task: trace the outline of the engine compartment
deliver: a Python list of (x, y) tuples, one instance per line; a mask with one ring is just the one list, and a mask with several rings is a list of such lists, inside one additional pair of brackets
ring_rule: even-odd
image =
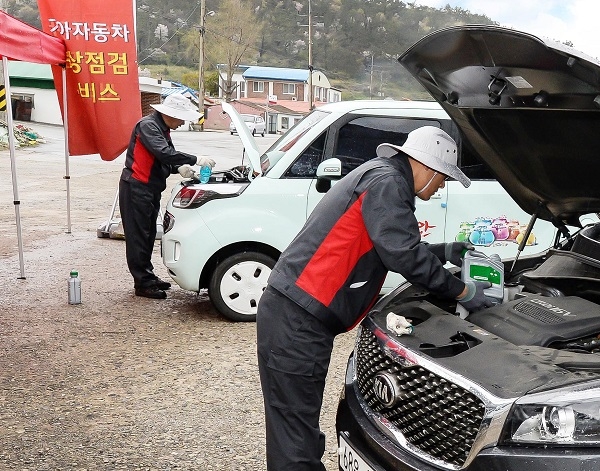
[(549, 250), (540, 262), (509, 277), (505, 290), (509, 292), (508, 301), (468, 316), (470, 322), (517, 345), (543, 347), (582, 353), (600, 353), (600, 223), (581, 229), (566, 247), (559, 247)]
[(580, 297), (574, 296), (550, 297), (532, 293), (521, 293), (513, 300), (472, 314), (467, 318), (472, 323), (517, 345), (537, 346), (555, 348), (567, 348), (590, 353), (600, 352), (600, 340), (595, 333), (600, 331), (600, 314), (598, 305)]

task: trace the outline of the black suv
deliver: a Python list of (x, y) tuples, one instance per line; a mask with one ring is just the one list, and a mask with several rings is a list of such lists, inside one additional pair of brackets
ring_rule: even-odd
[[(488, 471), (493, 470), (600, 470), (600, 225), (580, 226), (581, 215), (600, 212), (600, 63), (568, 47), (510, 29), (469, 25), (441, 30), (421, 39), (398, 59), (429, 91), (459, 127), (464, 141), (483, 160), (519, 206), (532, 215), (528, 230), (540, 219), (550, 221), (559, 229), (553, 248), (538, 255), (504, 260), (505, 281), (504, 302), (466, 317), (456, 315), (456, 303), (438, 298), (419, 286), (405, 283), (379, 301), (359, 327), (354, 351), (349, 360), (345, 384), (339, 404), (336, 425), (339, 440), (340, 468), (345, 471), (438, 470)], [(395, 335), (385, 322), (390, 313), (406, 317), (415, 326), (411, 335)]]

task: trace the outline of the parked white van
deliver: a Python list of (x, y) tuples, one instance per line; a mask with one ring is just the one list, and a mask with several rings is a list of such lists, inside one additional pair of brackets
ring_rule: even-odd
[[(352, 101), (327, 104), (316, 109), (293, 127), (261, 155), (254, 139), (234, 108), (226, 103), (222, 106), (235, 123), (249, 158), (250, 165), (214, 173), (209, 183), (201, 184), (196, 180), (184, 180), (173, 188), (165, 213), (161, 250), (163, 262), (174, 281), (183, 289), (197, 291), (207, 288), (211, 300), (220, 313), (235, 321), (255, 321), (257, 305), (275, 261), (302, 227), (307, 217), (328, 188), (331, 179), (316, 178), (318, 171), (335, 170), (343, 176), (362, 163), (374, 157), (376, 147), (384, 142), (402, 145), (410, 131), (425, 125), (440, 127), (454, 137), (459, 147), (459, 166), (473, 182), (467, 190), (458, 181), (450, 181), (428, 201), (415, 200), (422, 239), (431, 243), (468, 239), (482, 252), (499, 254), (503, 258), (515, 256), (530, 216), (521, 210), (489, 173), (487, 168), (463, 144), (458, 130), (440, 106), (432, 101), (380, 101)], [(532, 234), (527, 237), (524, 254), (536, 253), (551, 246), (555, 233), (554, 226), (544, 221), (538, 221)], [(383, 287), (383, 292), (391, 290), (403, 280), (399, 275), (390, 273)]]

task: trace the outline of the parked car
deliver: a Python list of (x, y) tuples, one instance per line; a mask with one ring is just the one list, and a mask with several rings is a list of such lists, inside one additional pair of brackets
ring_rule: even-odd
[[(265, 136), (266, 128), (266, 124), (264, 119), (262, 116), (249, 114), (240, 114), (241, 117), (244, 123), (248, 128), (253, 136), (259, 134), (263, 137)], [(235, 123), (231, 120), (229, 127), (230, 134), (232, 135), (237, 132)]]
[[(380, 300), (359, 327), (354, 351), (350, 357), (336, 422), (340, 448), (339, 469), (344, 471), (439, 470), (487, 471), (492, 470), (600, 470), (600, 225), (596, 223), (573, 232), (580, 216), (600, 211), (600, 80), (600, 63), (570, 48), (514, 30), (491, 26), (462, 26), (437, 31), (420, 40), (399, 58), (400, 63), (428, 90), (460, 128), (464, 146), (468, 146), (483, 160), (512, 198), (535, 219), (534, 232), (541, 220), (552, 221), (559, 229), (553, 248), (540, 254), (504, 259), (504, 302), (466, 317), (456, 315), (456, 302), (438, 298), (421, 287), (406, 282)], [(409, 319), (415, 327), (411, 335), (399, 335), (386, 321), (390, 313)]]
[[(491, 176), (486, 167), (463, 145), (457, 127), (436, 102), (385, 101), (352, 101), (327, 104), (316, 109), (282, 136), (262, 156), (248, 128), (241, 127), (241, 118), (229, 103), (222, 105), (237, 125), (250, 161), (249, 166), (214, 173), (208, 185), (186, 179), (174, 187), (164, 214), (164, 234), (162, 240), (162, 259), (171, 277), (183, 289), (197, 291), (208, 288), (210, 298), (218, 311), (230, 319), (240, 321), (254, 321), (257, 305), (275, 261), (302, 227), (307, 217), (325, 192), (328, 181), (317, 177), (319, 169), (343, 175), (375, 155), (375, 149), (382, 141), (402, 145), (408, 133), (419, 126), (430, 125), (441, 127), (457, 140), (461, 153), (459, 162), (462, 169), (474, 182), (466, 191), (459, 182), (451, 181), (428, 201), (417, 200), (417, 215), (423, 239), (433, 243), (448, 240), (470, 240), (484, 251), (515, 255), (519, 234), (524, 232), (528, 217)], [(554, 227), (548, 223), (537, 225), (524, 252), (533, 253), (550, 246), (554, 237)], [(391, 274), (385, 281), (382, 292), (388, 292), (403, 280), (398, 274)]]

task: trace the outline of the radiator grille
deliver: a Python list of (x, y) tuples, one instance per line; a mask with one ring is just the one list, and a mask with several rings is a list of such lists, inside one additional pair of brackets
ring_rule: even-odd
[[(386, 355), (379, 346), (376, 338), (370, 330), (363, 327), (356, 350), (356, 372), (358, 388), (368, 407), (386, 419), (396, 427), (410, 444), (432, 457), (458, 467), (462, 466), (467, 458), (481, 425), (485, 411), (485, 406), (475, 395), (460, 387), (417, 365), (405, 367)], [(373, 386), (374, 378), (379, 372), (385, 372), (395, 375), (398, 379), (402, 398), (391, 408), (387, 408), (381, 404), (375, 395)]]

